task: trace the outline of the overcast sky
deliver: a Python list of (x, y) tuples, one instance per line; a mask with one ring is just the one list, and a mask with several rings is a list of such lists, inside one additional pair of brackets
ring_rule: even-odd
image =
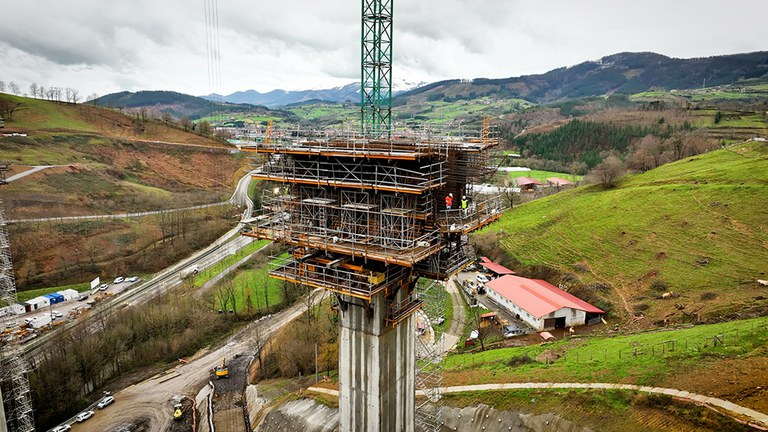
[[(30, 83), (79, 89), (81, 95), (152, 89), (171, 90), (197, 95), (217, 90), (224, 94), (247, 89), (266, 91), (278, 88), (292, 90), (334, 87), (359, 80), (360, 46), (360, 0), (291, 0), (269, 1), (223, 0), (29, 0), (17, 1), (3, 0), (0, 24), (0, 81), (14, 81), (27, 93)], [(650, 51), (683, 58), (768, 50), (768, 0), (586, 0), (394, 0), (394, 81), (429, 82), (450, 78), (505, 77), (539, 73), (624, 51)], [(212, 1), (217, 1), (221, 75), (220, 86), (210, 84), (208, 71), (205, 9)]]

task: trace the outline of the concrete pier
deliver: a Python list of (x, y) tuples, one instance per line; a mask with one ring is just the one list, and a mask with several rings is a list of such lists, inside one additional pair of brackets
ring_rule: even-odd
[(347, 296), (342, 300), (347, 304), (340, 309), (339, 374), (340, 393), (339, 398), (340, 432), (386, 431), (391, 432), (413, 432), (415, 427), (415, 354), (414, 319), (412, 314), (394, 327), (386, 323), (387, 302), (383, 293), (378, 293), (370, 303)]

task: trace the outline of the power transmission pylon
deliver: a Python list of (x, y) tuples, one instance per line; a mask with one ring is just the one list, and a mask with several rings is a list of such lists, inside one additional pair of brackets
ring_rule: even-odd
[[(4, 376), (0, 376), (0, 381), (9, 380), (12, 388), (11, 394), (5, 397), (11, 401), (8, 406), (12, 407), (7, 418), (5, 418), (3, 397), (0, 393), (0, 420), (4, 420), (0, 425), (0, 432), (8, 432), (7, 424), (14, 426), (10, 430), (21, 432), (35, 432), (34, 421), (29, 385), (26, 374), (26, 363), (13, 342), (10, 347), (6, 346), (0, 354), (0, 362), (3, 366)], [(10, 248), (10, 244), (5, 214), (2, 201), (0, 198), (0, 304), (4, 303), (10, 306), (16, 303), (16, 292)], [(0, 163), (0, 171), (4, 171), (10, 166)]]
[(361, 124), (363, 134), (368, 137), (387, 139), (391, 138), (392, 74), (392, 22), (393, 0), (363, 0), (362, 9), (362, 31), (361, 92)]

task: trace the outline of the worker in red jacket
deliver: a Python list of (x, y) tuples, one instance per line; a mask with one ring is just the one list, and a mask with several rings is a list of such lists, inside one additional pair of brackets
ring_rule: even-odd
[(452, 208), (453, 200), (453, 195), (454, 194), (450, 193), (446, 196), (445, 201), (446, 205), (446, 209), (449, 210)]

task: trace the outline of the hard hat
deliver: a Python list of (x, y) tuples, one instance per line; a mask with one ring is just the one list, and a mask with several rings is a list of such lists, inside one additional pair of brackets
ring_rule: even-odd
[(450, 194), (448, 195), (452, 197), (454, 195), (452, 193), (448, 193)]
[(462, 196), (462, 199), (466, 199), (466, 196)]

